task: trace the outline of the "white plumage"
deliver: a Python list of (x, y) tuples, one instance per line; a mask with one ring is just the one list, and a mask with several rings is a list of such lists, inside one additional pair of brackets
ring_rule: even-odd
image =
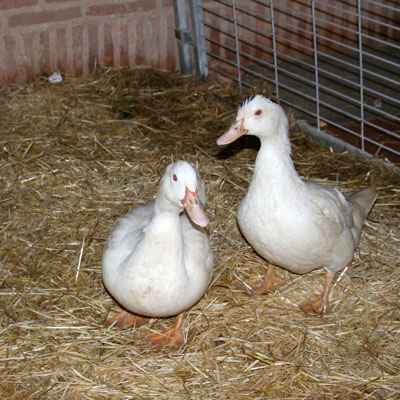
[[(212, 278), (213, 266), (213, 254), (210, 247), (208, 236), (204, 228), (209, 223), (200, 201), (205, 201), (203, 184), (193, 168), (186, 161), (178, 161), (168, 166), (160, 184), (156, 198), (144, 205), (136, 208), (120, 219), (107, 240), (102, 259), (102, 274), (104, 285), (113, 297), (129, 312), (145, 316), (166, 317), (179, 314), (191, 307), (203, 296)], [(135, 317), (124, 312), (111, 320), (122, 328), (139, 322)]]
[(302, 274), (324, 267), (328, 275), (324, 292), (316, 302), (302, 307), (306, 311), (322, 313), (329, 311), (328, 296), (331, 283), (336, 272), (344, 269), (352, 260), (354, 251), (359, 243), (361, 230), (366, 217), (376, 198), (376, 190), (373, 186), (346, 197), (336, 189), (305, 181), (298, 176), (291, 158), (291, 148), (288, 133), (288, 120), (282, 108), (270, 99), (258, 95), (247, 99), (240, 105), (236, 120), (229, 130), (218, 139), (217, 143), (221, 145), (230, 143), (245, 134), (258, 136), (262, 144), (257, 156), (254, 173), (247, 193), (241, 202), (238, 211), (238, 223), (241, 231), (252, 247), (271, 264), (265, 280), (262, 284), (251, 286), (254, 293), (265, 293), (273, 289), (273, 266), (277, 265), (296, 273)]

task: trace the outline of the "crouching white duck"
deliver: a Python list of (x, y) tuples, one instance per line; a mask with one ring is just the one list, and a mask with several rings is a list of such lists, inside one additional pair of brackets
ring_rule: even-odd
[(301, 307), (305, 312), (326, 313), (330, 312), (328, 298), (331, 285), (336, 273), (344, 269), (352, 261), (354, 250), (359, 244), (361, 230), (365, 220), (377, 197), (375, 187), (369, 187), (345, 197), (342, 193), (335, 189), (302, 180), (296, 172), (291, 157), (291, 147), (288, 132), (288, 120), (281, 106), (261, 95), (248, 97), (240, 104), (235, 122), (227, 132), (218, 138), (217, 145), (223, 145), (233, 142), (239, 137), (246, 134), (257, 136), (261, 142), (252, 179), (247, 193), (240, 203), (237, 216), (239, 227), (244, 236), (255, 251), (270, 263), (264, 281), (257, 285), (249, 285), (249, 293), (264, 294), (274, 289), (274, 266), (279, 266), (295, 273), (304, 274), (322, 267), (326, 270), (325, 288), (317, 300)]
[(179, 314), (174, 326), (165, 332), (149, 337), (150, 341), (160, 346), (182, 342), (183, 336), (180, 328), (184, 312), (198, 302), (205, 292), (211, 280), (213, 271), (213, 254), (210, 247), (208, 236), (204, 228), (209, 222), (200, 201), (205, 201), (204, 185), (191, 165), (184, 161), (178, 161), (169, 165), (161, 180), (156, 198), (144, 205), (136, 208), (120, 219), (107, 240), (102, 259), (102, 277), (106, 289), (125, 310), (106, 322), (122, 328), (126, 328), (134, 325), (139, 326), (147, 321), (146, 317), (167, 317)]

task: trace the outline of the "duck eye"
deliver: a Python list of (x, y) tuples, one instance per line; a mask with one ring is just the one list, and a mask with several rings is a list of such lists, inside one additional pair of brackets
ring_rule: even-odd
[(173, 180), (176, 181), (179, 179), (177, 177), (174, 173), (173, 178)]
[(257, 110), (255, 113), (256, 117), (257, 116), (262, 114), (262, 111), (261, 110)]

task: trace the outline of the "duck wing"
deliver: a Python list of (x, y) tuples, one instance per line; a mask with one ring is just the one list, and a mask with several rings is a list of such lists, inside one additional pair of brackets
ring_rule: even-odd
[(329, 187), (316, 184), (311, 182), (306, 182), (310, 192), (310, 198), (319, 212), (316, 213), (320, 220), (320, 224), (324, 226), (330, 236), (339, 236), (346, 230), (350, 230), (354, 240), (358, 245), (361, 230), (366, 218), (376, 199), (376, 187), (370, 187), (346, 196), (336, 189)]
[(330, 231), (330, 235), (338, 235), (343, 229), (352, 227), (354, 223), (352, 216), (352, 209), (345, 197), (341, 192), (333, 188), (327, 186), (323, 186), (312, 182), (306, 182), (310, 193), (310, 200), (316, 210), (315, 214), (320, 223), (326, 225)]
[(103, 257), (103, 263), (110, 259), (114, 265), (120, 265), (127, 256), (132, 253), (132, 251), (142, 239), (144, 234), (144, 229), (149, 223), (154, 214), (155, 199), (143, 205), (135, 208), (118, 220), (118, 222), (110, 234), (105, 247)]

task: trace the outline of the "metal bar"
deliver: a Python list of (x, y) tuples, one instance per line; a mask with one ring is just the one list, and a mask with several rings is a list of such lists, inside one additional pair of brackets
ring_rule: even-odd
[(196, 72), (199, 78), (202, 79), (206, 78), (208, 76), (207, 63), (207, 59), (205, 41), (205, 37), (203, 21), (202, 14), (202, 0), (189, 0), (192, 25), (192, 35), (194, 43), (194, 53)]
[[(334, 122), (326, 118), (321, 117), (321, 120), (331, 125), (341, 129), (346, 132), (358, 137), (361, 138), (361, 136), (356, 132)], [(285, 104), (306, 114), (316, 118), (317, 114), (295, 104), (285, 100), (280, 101)], [(383, 128), (379, 126), (366, 121), (367, 125), (395, 138), (400, 140), (400, 136)], [(365, 137), (364, 140), (373, 144), (379, 147), (385, 148), (387, 150), (393, 152), (397, 155), (396, 151), (372, 139)], [(287, 86), (283, 85), (286, 89), (296, 93), (308, 99), (313, 100), (311, 96), (304, 95), (300, 92)], [(354, 118), (354, 116), (350, 114), (349, 116), (354, 120), (360, 123), (361, 119), (359, 118)], [(254, 87), (251, 85), (244, 82), (242, 83), (249, 87)], [(258, 74), (253, 72), (253, 75), (260, 77), (262, 77)], [(267, 82), (273, 80), (266, 77)], [(228, 73), (223, 75), (229, 77)], [(336, 110), (341, 111), (340, 108)], [(218, 70), (215, 71), (219, 72)], [(327, 103), (324, 104), (327, 105)]]
[(240, 93), (242, 90), (241, 72), (240, 67), (240, 52), (238, 36), (237, 22), (236, 13), (235, 0), (232, 0), (232, 10), (234, 22), (234, 26), (235, 44), (236, 59), (237, 65), (237, 73), (239, 89)]
[[(273, 49), (266, 46), (245, 38), (244, 36), (239, 36), (239, 40), (246, 43), (257, 47), (264, 50), (273, 52)], [(212, 24), (207, 23), (204, 25), (217, 31), (225, 34), (233, 38), (234, 38), (234, 33), (223, 30)], [(271, 38), (272, 40), (272, 36), (269, 32), (259, 30), (251, 29), (252, 32), (259, 34), (264, 32), (264, 37)], [(293, 44), (298, 44), (295, 42), (277, 35), (276, 34), (276, 38), (282, 39), (282, 42)], [(298, 45), (303, 51), (310, 50), (310, 48), (304, 45), (300, 44)], [(241, 24), (238, 24), (238, 26), (247, 28), (249, 26)], [(284, 55), (284, 53), (280, 53), (278, 54)], [(210, 38), (205, 38), (208, 39)], [(289, 57), (291, 56), (286, 56)]]
[[(239, 20), (236, 20), (237, 27), (238, 26), (239, 26), (251, 31), (255, 33), (262, 34), (266, 35), (266, 34), (270, 35), (267, 31), (261, 28), (256, 28), (248, 24), (244, 23)], [(219, 13), (215, 11), (210, 9), (204, 8), (204, 10), (217, 17), (220, 17), (229, 22), (233, 24), (235, 22), (233, 18), (227, 16), (227, 15)]]
[[(219, 10), (203, 7), (205, 13), (228, 22), (228, 28), (222, 28), (205, 20), (203, 25), (208, 29), (217, 31), (220, 39), (205, 38), (208, 44), (212, 43), (226, 51), (225, 57), (206, 51), (210, 61), (208, 68), (238, 83), (240, 87), (254, 87), (253, 77), (264, 80), (274, 87), (282, 103), (316, 119), (319, 124), (323, 121), (361, 139), (361, 152), (369, 143), (395, 154), (400, 155), (396, 149), (366, 136), (366, 128), (372, 128), (386, 137), (399, 140), (400, 136), (385, 125), (381, 126), (371, 118), (382, 118), (387, 121), (400, 122), (400, 118), (392, 110), (400, 107), (400, 99), (396, 94), (399, 83), (395, 75), (396, 68), (400, 67), (396, 53), (400, 48), (398, 42), (387, 42), (384, 36), (374, 37), (372, 31), (364, 29), (366, 23), (375, 25), (378, 33), (382, 29), (397, 33), (400, 29), (392, 24), (394, 13), (398, 8), (372, 0), (342, 1), (351, 5), (351, 10), (327, 0), (302, 1), (310, 5), (307, 11), (293, 9), (295, 2), (289, 3), (274, 1), (255, 1), (257, 10), (250, 1), (242, 5), (237, 1), (215, 0), (222, 5)], [(367, 13), (369, 3), (391, 12), (393, 16), (380, 20), (378, 14)], [(336, 121), (344, 119), (361, 124), (361, 131), (357, 133)], [(366, 96), (374, 96), (383, 101), (383, 109), (366, 103)], [(224, 43), (224, 36), (233, 39), (235, 46)], [(277, 12), (286, 13), (285, 18), (277, 19)], [(233, 17), (226, 14), (225, 6), (232, 10)], [(249, 46), (247, 52), (239, 49), (242, 44)], [(385, 44), (385, 52), (374, 49)], [(346, 37), (352, 41), (343, 43), (340, 36)], [(290, 98), (305, 99), (303, 104)], [(234, 68), (238, 72), (236, 77), (230, 73)], [(293, 50), (289, 55), (284, 46)], [(312, 111), (309, 104), (316, 106)], [(263, 39), (257, 42), (257, 35)], [(300, 19), (303, 25), (296, 24)], [(264, 59), (263, 55), (268, 56), (268, 61)], [(225, 63), (227, 68), (220, 69)], [(257, 25), (249, 21), (257, 21)]]
[(376, 37), (371, 36), (363, 33), (363, 37), (368, 39), (368, 40), (376, 42), (382, 45), (384, 45), (388, 47), (391, 47), (397, 50), (400, 49), (400, 46), (395, 43), (393, 43), (380, 39)]
[[(379, 1), (380, 2), (376, 1), (363, 0), (367, 3), (373, 4), (383, 8), (385, 8), (392, 11), (399, 11), (396, 8), (384, 3), (385, 2)], [(320, 0), (319, 3), (332, 8), (338, 11), (342, 12), (355, 14), (350, 11), (346, 10), (343, 10), (343, 8), (337, 7), (333, 5), (333, 2), (324, 2)]]
[(361, 9), (361, 5), (360, 0), (357, 0), (358, 14), (358, 30), (359, 34), (358, 36), (359, 56), (359, 70), (360, 92), (360, 96), (361, 102), (360, 107), (361, 129), (361, 148), (364, 152), (365, 148), (364, 137), (364, 90), (363, 67), (363, 51), (362, 36), (361, 34), (362, 30)]
[[(238, 82), (238, 79), (234, 76), (231, 75), (225, 72), (212, 67), (213, 66), (208, 66), (209, 69), (215, 72), (236, 82)], [(242, 82), (242, 85), (250, 88), (253, 86), (245, 82)]]
[[(354, 105), (361, 106), (362, 102), (361, 101), (330, 88), (320, 83), (319, 86), (321, 90)], [(282, 67), (277, 67), (276, 71), (284, 74), (305, 84), (315, 87), (315, 83), (310, 81), (302, 76), (289, 71)], [(240, 55), (259, 64), (272, 70), (275, 70), (275, 65), (258, 59), (247, 53), (241, 52)], [(333, 74), (320, 68), (319, 67), (320, 76), (322, 76), (325, 72), (328, 76), (343, 80), (341, 82), (348, 82), (350, 87), (352, 83), (355, 89), (361, 89), (361, 85), (351, 81), (349, 81), (338, 75)], [(378, 109), (367, 104), (364, 104), (364, 108), (381, 116), (396, 119), (400, 121), (400, 119), (394, 117), (390, 114), (386, 113), (382, 110)], [(369, 94), (374, 94), (378, 95), (383, 99), (390, 100), (400, 105), (400, 101), (384, 95), (371, 89), (364, 87), (364, 93), (367, 89)], [(209, 39), (209, 41), (233, 52), (235, 51), (235, 49), (212, 39)], [(277, 80), (275, 74), (275, 80), (268, 79), (269, 82), (275, 85)], [(248, 73), (252, 73), (250, 69), (241, 68)], [(256, 75), (259, 77), (266, 80), (265, 75)], [(314, 69), (313, 65), (307, 64), (306, 65)], [(237, 64), (232, 63), (231, 65), (234, 65), (237, 69)], [(313, 97), (310, 97), (310, 99), (317, 100)], [(297, 92), (301, 95), (303, 93)]]
[[(354, 69), (358, 68), (355, 65), (343, 60), (330, 55), (324, 52), (320, 52), (320, 54), (330, 60), (348, 67)], [(398, 81), (396, 81), (392, 79), (369, 70), (364, 70), (368, 73), (376, 77), (386, 81), (391, 84), (398, 84)], [(336, 76), (339, 77), (341, 76)]]
[(230, 17), (225, 14), (223, 14), (217, 11), (204, 6), (202, 8), (204, 13), (205, 12), (206, 12), (217, 17), (219, 17), (227, 21), (232, 23), (234, 22), (232, 17)]
[[(400, 155), (400, 152), (374, 140), (367, 137), (364, 140), (378, 147), (379, 148), (384, 149), (396, 155)], [(331, 121), (328, 119), (323, 119), (326, 123), (337, 128), (342, 130), (348, 133), (353, 136), (360, 138), (360, 135), (356, 132), (349, 129), (338, 124), (333, 121)], [(288, 103), (292, 108), (296, 108), (296, 105)], [(369, 154), (365, 152), (366, 151), (360, 150), (366, 154)], [(329, 136), (334, 137), (332, 136), (328, 134)], [(318, 131), (321, 132), (323, 131)]]
[(325, 146), (325, 147), (329, 147), (336, 152), (340, 152), (347, 151), (352, 154), (363, 157), (372, 157), (369, 153), (363, 152), (359, 149), (353, 145), (349, 144), (342, 140), (323, 131), (320, 131), (308, 125), (306, 121), (301, 121), (301, 120), (297, 122), (302, 132), (307, 134), (311, 136), (315, 141)]
[(274, 8), (272, 0), (270, 3), (271, 25), (272, 36), (273, 50), (274, 69), (275, 83), (275, 94), (279, 99), (279, 79), (278, 70), (277, 53), (276, 36), (275, 27)]
[[(214, 30), (232, 38), (235, 39), (235, 37), (234, 33), (221, 28), (221, 27), (208, 23), (204, 23), (204, 26), (210, 29)], [(208, 39), (207, 36), (206, 39)]]
[(398, 139), (400, 139), (400, 135), (390, 131), (380, 126), (370, 122), (371, 121), (366, 120), (365, 123), (365, 125), (375, 129), (387, 135), (388, 136)]
[(316, 23), (315, 16), (316, 18), (315, 11), (315, 2), (316, 1), (312, 0), (311, 7), (312, 5), (312, 11), (313, 41), (314, 63), (314, 72), (315, 84), (316, 104), (317, 124), (319, 130), (320, 128), (320, 107), (319, 90), (319, 86), (318, 63), (318, 57), (317, 38)]
[[(315, 101), (315, 98), (297, 90), (284, 84), (280, 84), (281, 87), (287, 90), (311, 101)], [(353, 119), (355, 117), (351, 114), (347, 113), (340, 109), (337, 109), (325, 102), (321, 102), (324, 106)], [(237, 67), (237, 65), (230, 61), (212, 53), (208, 52), (208, 56), (209, 55), (218, 60), (232, 66)], [(242, 71), (243, 70), (247, 72), (252, 72), (253, 75), (263, 78), (270, 82), (274, 82), (273, 80), (267, 77), (262, 76), (261, 74), (257, 74), (252, 71), (242, 67)], [(301, 110), (310, 115), (315, 116), (317, 115), (315, 113), (311, 113), (305, 109), (301, 109)], [(285, 103), (286, 101), (282, 99), (282, 102)], [(296, 109), (300, 109), (299, 107), (295, 106)]]
[(264, 15), (264, 14), (257, 11), (254, 11), (247, 7), (241, 6), (242, 5), (237, 5), (237, 10), (254, 17), (259, 18), (265, 20)]
[[(182, 37), (183, 38), (177, 40), (178, 52), (179, 59), (180, 65), (180, 72), (185, 75), (191, 75), (193, 72), (192, 66), (190, 46), (190, 42), (186, 40)], [(188, 31), (188, 21), (186, 11), (186, 4), (185, 0), (174, 0), (174, 9), (175, 21), (176, 33), (181, 32)]]
[[(358, 100), (356, 98), (350, 97), (327, 86), (320, 84), (319, 85), (320, 90), (345, 101), (351, 104), (359, 106), (363, 105), (364, 109), (365, 109), (371, 112), (375, 112), (377, 116), (386, 117), (400, 122), (400, 118), (397, 117), (383, 111), (375, 107), (373, 107)], [(310, 86), (314, 86), (315, 88), (315, 83), (308, 80), (300, 75), (295, 74), (279, 66), (278, 72), (285, 74), (290, 77)], [(267, 67), (271, 67), (273, 70), (273, 66), (263, 61), (261, 65)], [(257, 76), (263, 79), (267, 80), (266, 76), (259, 74)], [(370, 90), (372, 92), (383, 97), (381, 93)], [(301, 92), (296, 92), (303, 97), (305, 95)], [(317, 98), (309, 97), (310, 100), (317, 100)], [(395, 101), (395, 99), (387, 97), (387, 98)], [(268, 79), (272, 82), (275, 83), (272, 79)], [(248, 56), (249, 60), (251, 57), (249, 54)], [(362, 85), (356, 85), (360, 88)], [(251, 69), (246, 72), (250, 73)], [(289, 89), (289, 90), (294, 92), (294, 90)], [(366, 89), (364, 86), (364, 93)], [(320, 72), (322, 71), (320, 68)], [(336, 110), (340, 110), (339, 108)]]
[[(358, 31), (354, 29), (341, 25), (335, 23), (331, 21), (321, 18), (317, 18), (318, 21), (323, 23), (327, 25), (328, 26), (339, 28), (344, 31), (347, 32), (358, 34)], [(384, 23), (384, 22), (370, 18), (361, 16), (361, 19), (367, 21), (375, 23), (377, 25), (383, 26), (387, 28), (392, 28), (392, 25)], [(357, 17), (357, 14), (353, 13), (352, 12), (352, 16)], [(396, 30), (400, 30), (399, 28), (393, 28)], [(363, 35), (365, 34), (361, 33), (359, 34)], [(342, 11), (346, 12), (345, 10)]]
[[(275, 22), (275, 25), (282, 27), (291, 28), (295, 28), (299, 32), (308, 33), (312, 33), (310, 31), (289, 23), (279, 23)], [(342, 29), (343, 31), (358, 34), (358, 30), (351, 29), (331, 22), (320, 18), (315, 18), (321, 21), (326, 22), (331, 25)], [(340, 45), (349, 49), (356, 49), (343, 43), (329, 38), (322, 35), (318, 35), (319, 38), (322, 38), (338, 45)], [(232, 23), (234, 22), (233, 19), (207, 8), (203, 8), (216, 16), (220, 16)], [(239, 22), (238, 20), (237, 25), (243, 27), (256, 31), (254, 28), (247, 24)], [(290, 10), (298, 13), (304, 15), (308, 15), (297, 10), (287, 7), (280, 6), (281, 9)], [(361, 33), (362, 35), (380, 42), (380, 43), (385, 44), (388, 42), (365, 35)], [(249, 15), (262, 17), (264, 15), (256, 12), (249, 12)], [(236, 5), (236, 9), (244, 9)], [(396, 48), (399, 47), (394, 44), (391, 45)], [(374, 57), (373, 53), (368, 56)], [(263, 30), (257, 30), (257, 34), (258, 33)], [(268, 21), (268, 18), (263, 20)], [(268, 32), (264, 30), (266, 34)]]
[(380, 0), (380, 1), (365, 0), (367, 4), (368, 3), (373, 4), (392, 11), (398, 11), (398, 8), (391, 6), (387, 4), (386, 4)]
[[(304, 133), (310, 135), (315, 141), (320, 143), (326, 147), (330, 147), (333, 151), (338, 152), (347, 151), (351, 154), (357, 156), (366, 157), (368, 158), (373, 156), (369, 154), (364, 152), (353, 146), (347, 143), (342, 140), (323, 132), (311, 127), (304, 121), (298, 121), (298, 125)], [(400, 174), (400, 168), (390, 162), (383, 161), (383, 165), (389, 168), (395, 172)]]
[[(361, 139), (361, 135), (354, 131), (329, 119), (327, 118), (321, 118), (324, 122), (328, 124), (344, 131), (348, 133)], [(364, 139), (365, 141), (375, 145), (376, 146), (384, 149), (394, 154), (399, 155), (400, 155), (400, 152), (399, 152), (392, 148), (374, 140), (370, 138), (366, 137)], [(309, 112), (309, 111), (299, 107), (297, 105), (287, 101), (281, 101), (284, 103), (295, 109), (301, 110), (303, 112), (313, 117), (316, 117), (316, 114)]]

